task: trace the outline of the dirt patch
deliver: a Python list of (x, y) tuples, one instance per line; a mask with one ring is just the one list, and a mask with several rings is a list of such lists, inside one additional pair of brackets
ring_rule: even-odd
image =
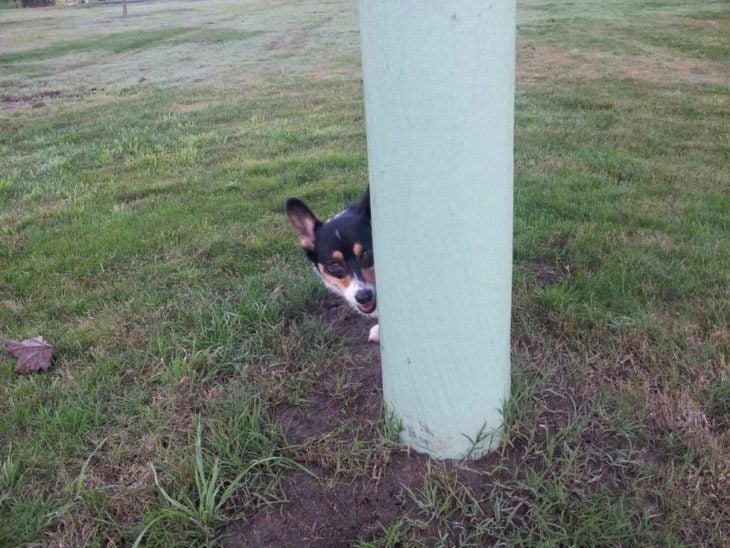
[(544, 261), (531, 261), (523, 263), (525, 270), (531, 274), (539, 286), (545, 287), (556, 284), (567, 278), (574, 277), (578, 274), (575, 266), (569, 258), (568, 247), (573, 238), (568, 235), (562, 234), (554, 237), (549, 243), (549, 248), (554, 251), (558, 258), (552, 263)]
[[(292, 456), (317, 476), (300, 471), (289, 472), (282, 485), (284, 502), (265, 508), (226, 528), (222, 533), (223, 546), (287, 547), (293, 546), (339, 547), (379, 538), (387, 526), (402, 520), (407, 520), (406, 531), (417, 529), (418, 538), (433, 539), (446, 536), (455, 540), (483, 525), (488, 516), (492, 515), (492, 500), (500, 484), (519, 475), (528, 444), (525, 437), (516, 434), (509, 447), (472, 462), (438, 462), (403, 448), (384, 434), (382, 416), (381, 371), (377, 346), (365, 342), (372, 321), (358, 316), (334, 297), (319, 304), (312, 312), (332, 322), (338, 336), (346, 339), (351, 346), (353, 357), (344, 363), (331, 365), (332, 374), (323, 376), (310, 394), (305, 405), (280, 404), (272, 412), (291, 446)], [(535, 396), (545, 400), (542, 407), (546, 412), (543, 422), (546, 431), (561, 428), (582, 408), (577, 395), (560, 394), (555, 388)], [(475, 512), (470, 517), (455, 512), (453, 520), (459, 534), (441, 529), (450, 519), (432, 520), (422, 502), (426, 492), (442, 492), (443, 500), (465, 500)], [(586, 434), (585, 444), (593, 443), (590, 434)]]
[(62, 96), (62, 92), (57, 90), (51, 90), (33, 94), (20, 96), (3, 95), (0, 99), (0, 102), (4, 105), (14, 106), (20, 104), (30, 105), (34, 108), (44, 105), (43, 100), (45, 99), (58, 98)]
[(297, 460), (308, 467), (318, 478), (299, 471), (289, 474), (282, 488), (287, 502), (263, 510), (228, 528), (223, 534), (225, 546), (350, 546), (359, 538), (372, 538), (385, 525), (416, 509), (415, 503), (407, 496), (406, 487), (419, 486), (424, 476), (427, 458), (401, 449), (386, 441), (378, 441), (382, 407), (380, 363), (377, 346), (367, 342), (367, 334), (373, 322), (356, 314), (335, 298), (328, 298), (318, 304), (310, 313), (324, 318), (335, 326), (336, 336), (346, 339), (353, 357), (348, 363), (332, 364), (333, 374), (326, 376), (314, 387), (305, 406), (280, 404), (273, 414), (293, 448)]
[(311, 437), (338, 429), (349, 423), (353, 426), (369, 427), (377, 423), (381, 417), (382, 407), (381, 387), (382, 379), (377, 345), (367, 342), (367, 336), (373, 321), (359, 315), (333, 297), (320, 302), (311, 313), (321, 317), (334, 326), (337, 337), (346, 340), (353, 356), (351, 363), (333, 364), (332, 370), (335, 374), (325, 376), (315, 388), (306, 409), (283, 405), (277, 409), (276, 416), (286, 432), (289, 442), (296, 445), (304, 444)]
[(675, 56), (662, 58), (656, 55), (636, 55), (609, 53), (600, 50), (580, 49), (565, 49), (549, 46), (525, 46), (518, 49), (517, 76), (519, 80), (531, 82), (580, 79), (587, 80), (603, 79), (607, 78), (641, 80), (656, 84), (674, 82), (719, 84), (727, 81), (723, 70), (711, 61)]
[(195, 101), (183, 103), (176, 103), (171, 106), (172, 112), (188, 113), (192, 113), (199, 112), (212, 107), (215, 103), (212, 101), (201, 100), (199, 101)]
[(330, 15), (320, 14), (320, 17), (308, 24), (286, 29), (283, 33), (278, 34), (264, 45), (263, 50), (267, 52), (278, 51), (289, 52), (305, 43), (311, 35), (326, 26), (335, 19), (335, 15)]
[(286, 487), (287, 503), (260, 513), (245, 521), (236, 524), (227, 530), (223, 542), (224, 546), (280, 547), (289, 546), (320, 546), (325, 547), (352, 546), (358, 538), (371, 538), (389, 524), (399, 517), (414, 510), (414, 504), (404, 492), (404, 486), (414, 483), (425, 474), (424, 458), (415, 458), (410, 462), (391, 467), (387, 475), (378, 481), (361, 481), (350, 483), (340, 483), (328, 489), (319, 481), (302, 473), (293, 474)]
[(45, 106), (47, 100), (66, 98), (77, 98), (84, 97), (97, 90), (94, 88), (88, 91), (70, 94), (57, 90), (50, 90), (24, 95), (0, 95), (0, 103), (3, 109), (9, 109), (25, 107), (35, 108), (41, 108)]
[(567, 278), (576, 277), (577, 271), (575, 267), (567, 262), (563, 261), (557, 261), (555, 265), (542, 262), (533, 261), (524, 264), (525, 269), (530, 272), (540, 287), (547, 287), (558, 283)]

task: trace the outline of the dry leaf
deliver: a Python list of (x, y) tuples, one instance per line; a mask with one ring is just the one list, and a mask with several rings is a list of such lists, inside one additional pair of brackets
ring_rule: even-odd
[(562, 263), (561, 261), (560, 266), (561, 268), (564, 273), (572, 277), (576, 277), (577, 275), (577, 271), (576, 267), (567, 263)]
[(15, 368), (15, 372), (21, 374), (39, 371), (48, 369), (51, 364), (51, 358), (53, 350), (53, 346), (48, 343), (41, 337), (20, 341), (6, 341), (4, 345), (5, 349), (12, 355), (17, 358), (17, 364)]

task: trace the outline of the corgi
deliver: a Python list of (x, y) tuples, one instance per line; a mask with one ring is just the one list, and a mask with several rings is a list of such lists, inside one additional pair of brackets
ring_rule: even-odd
[[(287, 216), (315, 272), (327, 288), (344, 299), (347, 303), (361, 314), (371, 318), (377, 318), (377, 302), (371, 226), (370, 196), (368, 187), (360, 201), (352, 204), (322, 223), (300, 199), (290, 198), (286, 203)], [(371, 328), (368, 338), (370, 342), (379, 342), (379, 323)]]

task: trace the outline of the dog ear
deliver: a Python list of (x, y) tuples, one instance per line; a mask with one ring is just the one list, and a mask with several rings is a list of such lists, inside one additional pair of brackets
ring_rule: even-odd
[(358, 206), (358, 209), (363, 218), (370, 221), (371, 217), (370, 195), (369, 186), (366, 189), (364, 194)]
[(315, 231), (322, 224), (303, 202), (295, 198), (290, 198), (286, 204), (287, 215), (291, 224), (298, 236), (301, 246), (308, 252), (313, 252), (315, 248)]

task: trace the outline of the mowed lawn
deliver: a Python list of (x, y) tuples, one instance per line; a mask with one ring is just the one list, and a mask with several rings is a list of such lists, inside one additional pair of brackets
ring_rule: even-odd
[[(282, 209), (287, 196), (300, 196), (325, 216), (361, 194), (368, 181), (356, 3), (350, 0), (171, 1), (132, 2), (125, 20), (119, 4), (0, 11), (0, 341), (43, 336), (55, 346), (52, 369), (20, 377), (9, 354), (0, 351), (0, 545), (104, 546), (254, 544), (254, 524), (282, 521), (304, 503), (313, 505), (302, 544), (378, 546), (588, 545), (726, 545), (730, 530), (730, 5), (722, 0), (580, 0), (568, 3), (527, 0), (518, 2), (513, 349), (513, 397), (505, 409), (506, 437), (500, 450), (478, 462), (436, 463), (397, 446), (397, 424), (386, 418), (358, 418), (358, 399), (365, 391), (377, 403), (379, 390), (356, 375), (370, 364), (377, 368), (377, 352), (361, 342), (368, 327), (342, 328), (349, 320), (310, 273)], [(352, 498), (351, 528), (327, 527), (350, 509), (331, 506), (345, 487), (370, 495)], [(311, 430), (291, 432), (291, 416), (316, 419), (323, 408), (337, 412)], [(355, 511), (357, 504), (373, 507), (368, 517)]]

